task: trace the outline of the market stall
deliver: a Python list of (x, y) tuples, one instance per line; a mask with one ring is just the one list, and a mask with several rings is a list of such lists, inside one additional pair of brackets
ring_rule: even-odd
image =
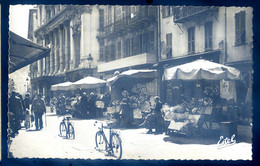
[[(195, 131), (199, 134), (205, 133), (204, 130), (213, 131), (214, 129), (218, 129), (224, 134), (229, 134), (228, 132), (224, 133), (223, 131), (226, 130), (227, 126), (232, 126), (236, 120), (234, 109), (228, 109), (228, 105), (236, 100), (236, 91), (234, 91), (235, 81), (240, 79), (240, 71), (234, 68), (220, 64), (201, 59), (195, 61), (174, 67), (166, 68), (162, 78), (165, 84), (166, 94), (166, 99), (169, 99), (163, 109), (165, 113), (165, 119), (170, 121), (169, 130), (172, 131), (178, 131), (183, 132), (189, 135), (193, 135)], [(226, 83), (234, 83), (227, 88)], [(170, 102), (176, 99), (176, 102)]]
[[(52, 84), (51, 89), (55, 94), (52, 100), (54, 106), (56, 110), (63, 110), (59, 112), (61, 112), (64, 110), (69, 110), (73, 112), (73, 116), (84, 117), (86, 117), (88, 113), (89, 114), (91, 108), (93, 116), (101, 116), (101, 111), (103, 107), (103, 103), (100, 99), (100, 97), (97, 89), (105, 86), (107, 82), (101, 79), (89, 76), (74, 82), (66, 82), (58, 84), (53, 85)], [(82, 99), (82, 96), (84, 96), (84, 99)], [(87, 107), (92, 107), (90, 108)]]
[(92, 89), (99, 88), (106, 85), (106, 81), (105, 81), (101, 79), (89, 76), (87, 77), (86, 77), (75, 82), (71, 84), (71, 89), (75, 90), (78, 89)]
[(60, 90), (65, 91), (69, 90), (71, 85), (72, 85), (72, 82), (65, 82), (57, 84), (51, 86), (51, 90), (53, 91), (57, 91)]
[(120, 102), (122, 98), (122, 91), (125, 90), (129, 93), (130, 103), (131, 101), (131, 107), (133, 110), (134, 117), (135, 121), (139, 121), (138, 120), (143, 118), (141, 110), (142, 111), (148, 110), (150, 106), (151, 99), (156, 95), (157, 79), (156, 79), (158, 74), (156, 70), (148, 70), (142, 69), (144, 70), (128, 70), (121, 73), (115, 73), (115, 76), (107, 80), (107, 84), (109, 87), (111, 97), (111, 101), (112, 105), (107, 109), (107, 113), (110, 114), (114, 114), (114, 113), (118, 116), (119, 116), (120, 108)]

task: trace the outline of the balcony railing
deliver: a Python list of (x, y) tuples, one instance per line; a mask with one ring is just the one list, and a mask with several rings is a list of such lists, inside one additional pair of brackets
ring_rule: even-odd
[(126, 15), (119, 20), (113, 23), (108, 25), (103, 28), (99, 29), (99, 33), (98, 36), (101, 36), (110, 35), (117, 32), (121, 31), (125, 31), (132, 28), (136, 27), (146, 21), (151, 20), (155, 20), (157, 14), (156, 9), (157, 8), (140, 7), (138, 11), (134, 13), (127, 15)]
[(178, 23), (182, 23), (186, 21), (192, 20), (193, 16), (194, 17), (200, 16), (208, 12), (215, 11), (219, 10), (218, 9), (218, 7), (206, 6), (183, 6), (181, 7), (174, 7), (173, 10), (174, 22)]

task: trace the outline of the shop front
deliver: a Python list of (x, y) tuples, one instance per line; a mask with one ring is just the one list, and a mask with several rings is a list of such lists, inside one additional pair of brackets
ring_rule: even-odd
[(230, 135), (236, 133), (236, 125), (238, 118), (236, 86), (237, 82), (239, 82), (241, 78), (240, 71), (234, 68), (205, 60), (201, 59), (189, 63), (165, 69), (163, 76), (163, 83), (165, 87), (165, 104), (163, 108), (165, 115), (165, 119), (170, 122), (169, 131), (174, 131), (186, 133), (188, 135), (193, 135), (195, 134), (202, 135), (210, 132), (217, 135), (221, 134), (221, 135), (230, 137)]

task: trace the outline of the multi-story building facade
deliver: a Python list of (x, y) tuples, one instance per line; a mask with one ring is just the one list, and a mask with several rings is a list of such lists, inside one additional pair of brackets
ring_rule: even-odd
[[(101, 9), (99, 9), (100, 17), (99, 21), (100, 25), (99, 32), (97, 37), (99, 42), (100, 48), (100, 59), (103, 63), (98, 65), (98, 73), (102, 78), (106, 79), (112, 77), (115, 71), (121, 72), (130, 69), (149, 69), (153, 68), (153, 65), (157, 63), (158, 56), (158, 27), (159, 23), (158, 16), (158, 7), (148, 6), (105, 6)], [(138, 86), (139, 88), (142, 86), (148, 87), (148, 93), (152, 95), (157, 95), (157, 79), (142, 82), (132, 86)], [(132, 84), (124, 84), (123, 89)], [(121, 89), (118, 86), (117, 89)], [(131, 88), (127, 89), (131, 91)]]
[[(190, 62), (201, 58), (233, 67), (241, 71), (242, 80), (234, 82), (230, 81), (230, 93), (237, 103), (246, 102), (251, 103), (252, 99), (250, 94), (252, 89), (252, 8), (221, 7), (195, 6), (176, 7), (170, 6), (161, 6), (161, 27), (160, 25), (161, 32), (161, 51), (159, 59), (159, 63), (161, 74), (165, 68)], [(201, 93), (198, 93), (202, 87), (199, 82), (185, 81), (181, 83), (177, 81), (169, 81), (162, 85), (162, 91), (161, 95), (164, 101), (168, 103), (175, 104), (181, 102), (181, 94), (188, 98), (195, 97)], [(216, 81), (208, 84), (214, 87), (219, 87), (220, 91), (221, 91), (223, 85), (228, 83)], [(239, 91), (239, 95), (235, 94)]]
[[(31, 71), (32, 85), (46, 96), (50, 96), (50, 85), (65, 81), (75, 81), (90, 74), (103, 79), (107, 79), (113, 76), (116, 70), (120, 72), (130, 69), (158, 69), (158, 77), (143, 84), (137, 86), (143, 86), (150, 87), (150, 93), (154, 95), (160, 95), (163, 101), (168, 103), (181, 101), (178, 89), (179, 83), (170, 82), (166, 84), (160, 81), (165, 68), (182, 64), (196, 60), (201, 58), (234, 67), (241, 71), (243, 79), (242, 85), (237, 84), (237, 88), (244, 91), (242, 95), (239, 96), (238, 101), (246, 100), (251, 88), (252, 70), (252, 8), (242, 8), (198, 6), (175, 7), (169, 6), (58, 6), (39, 5), (37, 8), (37, 19), (35, 15), (36, 11), (32, 12), (30, 21), (32, 26), (37, 21), (37, 29), (33, 30), (35, 39), (31, 35), (31, 40), (36, 41), (44, 46), (51, 48), (50, 56), (36, 63)], [(200, 94), (195, 92), (200, 86), (194, 87), (196, 84), (186, 82), (185, 91), (186, 96), (190, 96)], [(213, 87), (222, 85), (213, 83)]]
[[(37, 43), (43, 46), (51, 48), (51, 51), (49, 56), (39, 61), (35, 64), (31, 66), (30, 77), (31, 75), (31, 82), (33, 89), (44, 94), (48, 102), (51, 95), (50, 87), (54, 84), (66, 81), (76, 81), (88, 75), (95, 75), (99, 56), (99, 47), (96, 36), (97, 36), (99, 14), (97, 6), (88, 6), (66, 5), (37, 5), (37, 23), (36, 25), (35, 11), (31, 12), (29, 18), (29, 36), (31, 40), (36, 40)], [(35, 26), (37, 26), (35, 30)]]

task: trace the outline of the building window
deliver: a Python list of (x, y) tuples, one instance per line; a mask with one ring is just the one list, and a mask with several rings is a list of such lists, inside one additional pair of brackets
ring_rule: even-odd
[(120, 59), (121, 57), (121, 41), (117, 42), (117, 58)]
[(162, 9), (162, 17), (165, 18), (171, 16), (173, 14), (172, 11), (172, 7), (168, 6), (163, 6)]
[(143, 40), (143, 35), (141, 33), (139, 36), (139, 53), (143, 53), (143, 44), (142, 46)]
[(188, 29), (188, 53), (191, 54), (189, 53), (194, 53), (195, 51), (195, 27), (192, 27)]
[(47, 18), (46, 22), (47, 21), (51, 19), (51, 11), (52, 10), (48, 9), (46, 11), (46, 20)]
[(122, 7), (120, 6), (116, 6), (115, 9), (116, 7), (115, 11), (116, 17), (115, 16), (116, 21), (118, 21), (122, 19)]
[(100, 29), (104, 28), (104, 10), (103, 9), (99, 9), (99, 27)]
[(112, 23), (112, 7), (110, 5), (108, 8), (108, 24), (107, 25), (113, 24)]
[(149, 35), (147, 32), (143, 34), (143, 52), (148, 52), (149, 50), (149, 42), (146, 41), (149, 41)]
[(130, 17), (133, 18), (135, 17), (138, 10), (138, 7), (136, 6), (131, 6), (130, 11), (131, 9), (131, 13)]
[(133, 55), (136, 55), (142, 53), (142, 45), (143, 37), (141, 33), (140, 35), (136, 36), (133, 40)]
[(115, 53), (116, 53), (115, 50), (115, 44), (112, 44), (110, 48), (110, 55), (111, 61), (115, 60), (115, 56), (116, 58)]
[(205, 50), (211, 50), (212, 48), (212, 22), (206, 22), (204, 26), (205, 32)]
[(104, 59), (104, 47), (102, 45), (100, 48), (100, 61), (103, 61)]
[(150, 53), (154, 53), (155, 49), (154, 50), (155, 44), (155, 38), (154, 31), (151, 31), (150, 34)]
[(129, 57), (130, 55), (130, 49), (131, 51), (130, 46), (130, 41), (131, 43), (130, 39), (126, 39), (124, 42), (124, 57)]
[(166, 52), (167, 50), (166, 55), (167, 58), (171, 58), (172, 56), (172, 33), (168, 33), (170, 34), (166, 34)]
[(109, 54), (108, 56), (109, 53), (108, 46), (105, 46), (105, 61), (108, 62), (108, 58)]
[(245, 35), (246, 34), (245, 27), (245, 11), (241, 11), (241, 12), (235, 14), (235, 45), (237, 45), (244, 44), (246, 40)]

